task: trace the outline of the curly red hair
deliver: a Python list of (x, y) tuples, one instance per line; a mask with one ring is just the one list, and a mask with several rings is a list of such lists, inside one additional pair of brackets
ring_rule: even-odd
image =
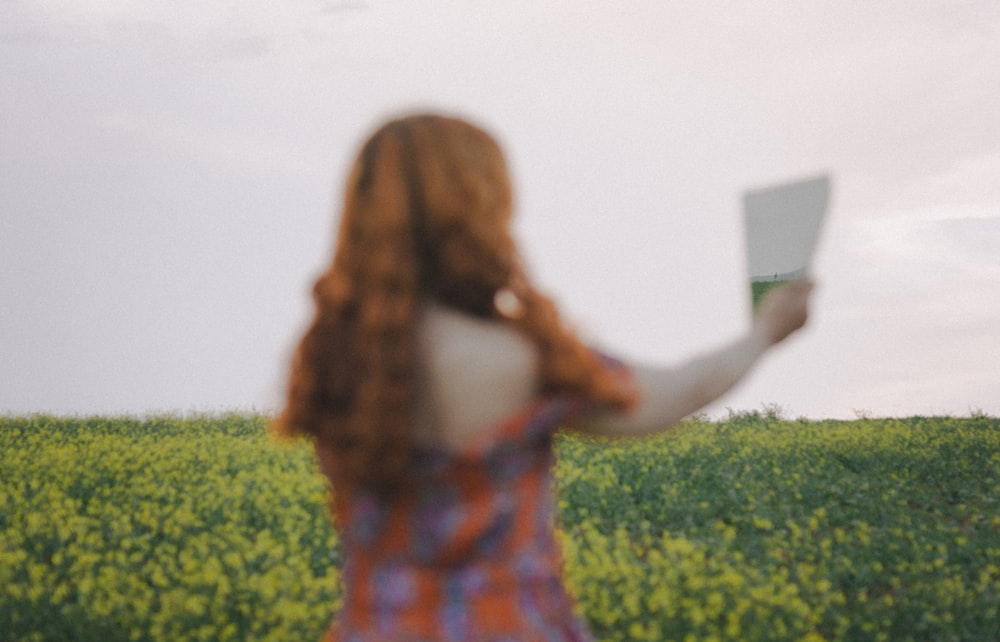
[[(508, 173), (500, 147), (486, 132), (462, 120), (435, 115), (418, 115), (393, 121), (378, 129), (364, 145), (349, 176), (336, 249), (331, 265), (314, 285), (315, 317), (293, 356), (285, 409), (273, 422), (279, 435), (310, 435), (333, 453), (337, 483), (388, 492), (400, 486), (409, 472), (413, 444), (411, 432), (416, 352), (416, 325), (422, 301), (431, 299), (469, 314), (511, 325), (535, 344), (540, 356), (539, 394), (571, 392), (608, 408), (625, 409), (636, 395), (563, 325), (553, 303), (534, 289), (524, 276), (509, 229), (512, 203)], [(518, 314), (502, 314), (493, 302), (501, 290), (516, 295)]]

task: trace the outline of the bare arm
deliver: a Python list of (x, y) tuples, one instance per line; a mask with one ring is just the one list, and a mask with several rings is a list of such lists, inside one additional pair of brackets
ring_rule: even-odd
[(801, 280), (771, 291), (762, 303), (751, 330), (742, 338), (677, 367), (667, 368), (632, 366), (632, 373), (641, 395), (638, 406), (629, 415), (611, 414), (598, 416), (580, 426), (583, 431), (606, 436), (638, 436), (663, 431), (717, 399), (742, 380), (762, 355), (771, 347), (782, 341), (805, 324), (808, 314), (808, 300), (812, 287), (812, 282)]

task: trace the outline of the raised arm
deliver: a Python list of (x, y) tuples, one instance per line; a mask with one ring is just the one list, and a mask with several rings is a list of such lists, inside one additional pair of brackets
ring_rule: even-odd
[(809, 296), (813, 286), (810, 281), (800, 280), (772, 290), (762, 302), (750, 331), (740, 339), (676, 367), (662, 368), (634, 365), (629, 367), (642, 395), (638, 406), (629, 415), (607, 414), (596, 416), (580, 425), (580, 430), (606, 436), (638, 436), (663, 431), (722, 396), (741, 380), (766, 351), (802, 327), (807, 321)]

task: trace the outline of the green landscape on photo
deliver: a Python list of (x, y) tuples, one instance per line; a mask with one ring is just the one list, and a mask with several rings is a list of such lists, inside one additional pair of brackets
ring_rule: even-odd
[[(691, 419), (673, 432), (645, 440), (606, 442), (564, 432), (557, 439), (558, 532), (566, 557), (565, 578), (599, 640), (728, 641), (992, 641), (1000, 629), (1000, 419), (973, 412), (969, 417), (862, 418), (850, 421), (791, 420), (767, 406), (764, 411), (734, 412), (725, 420)], [(44, 416), (0, 418), (0, 639), (21, 641), (248, 640), (318, 640), (340, 602), (339, 543), (327, 517), (328, 489), (304, 443), (280, 444), (268, 437), (263, 415), (59, 418)]]
[(777, 280), (755, 280), (751, 282), (752, 305), (754, 310), (756, 310), (760, 302), (768, 291), (790, 282), (790, 279), (779, 279)]

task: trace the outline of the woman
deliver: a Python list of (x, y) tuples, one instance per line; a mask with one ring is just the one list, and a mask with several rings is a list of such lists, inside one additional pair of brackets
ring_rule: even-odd
[(344, 550), (344, 603), (327, 640), (591, 640), (562, 585), (549, 488), (553, 432), (560, 426), (607, 436), (640, 435), (663, 430), (718, 397), (741, 379), (761, 354), (804, 324), (810, 285), (803, 281), (775, 291), (763, 305), (752, 330), (740, 340), (676, 369), (629, 367), (591, 351), (564, 326), (553, 304), (532, 287), (521, 267), (510, 232), (511, 190), (501, 150), (485, 132), (461, 120), (435, 115), (420, 115), (389, 122), (364, 144), (350, 175), (334, 261), (313, 287), (317, 314), (294, 356), (286, 408), (275, 423), (282, 434), (311, 436), (321, 468), (334, 487), (332, 510)]

